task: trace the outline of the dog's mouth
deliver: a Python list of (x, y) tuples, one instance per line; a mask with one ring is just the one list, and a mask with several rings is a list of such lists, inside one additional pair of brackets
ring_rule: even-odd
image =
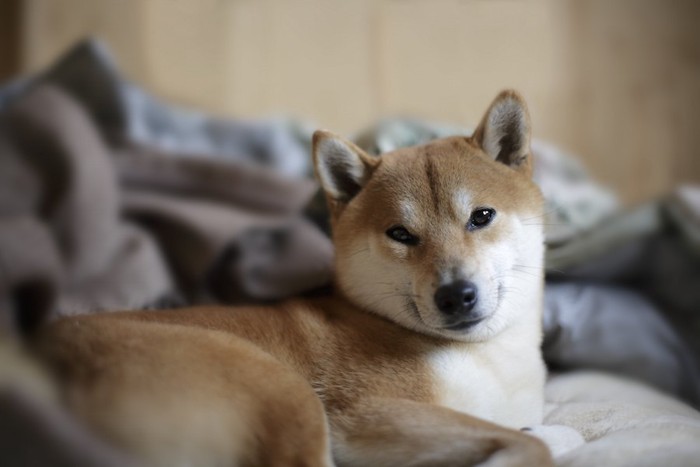
[(444, 327), (442, 329), (453, 331), (464, 331), (469, 329), (475, 326), (486, 319), (486, 317), (481, 317), (473, 319), (461, 321)]
[[(468, 320), (461, 320), (457, 322), (451, 323), (449, 325), (436, 327), (438, 328), (436, 329), (457, 332), (462, 332), (467, 331), (474, 327), (482, 321), (486, 320), (487, 316), (482, 316), (477, 318)], [(406, 298), (406, 307), (415, 318), (419, 322), (424, 326), (433, 327), (426, 323), (421, 316), (418, 306), (414, 300)]]

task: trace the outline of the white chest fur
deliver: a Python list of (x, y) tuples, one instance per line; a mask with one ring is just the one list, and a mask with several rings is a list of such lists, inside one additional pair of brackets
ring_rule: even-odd
[(433, 371), (435, 393), (438, 404), (487, 420), (514, 428), (519, 428), (541, 423), (543, 414), (543, 391), (545, 371), (537, 343), (528, 346), (505, 339), (497, 339), (493, 342), (474, 344), (466, 344), (446, 349), (436, 350), (430, 357), (430, 364)]

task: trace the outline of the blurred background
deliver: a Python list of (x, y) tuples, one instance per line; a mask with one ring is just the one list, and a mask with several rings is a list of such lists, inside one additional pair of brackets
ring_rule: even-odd
[(474, 125), (496, 92), (505, 86), (519, 89), (530, 103), (536, 136), (555, 143), (580, 156), (598, 180), (612, 187), (624, 202), (637, 202), (666, 192), (679, 182), (700, 181), (700, 130), (700, 35), (697, 31), (700, 3), (690, 0), (561, 1), (557, 0), (125, 0), (1, 0), (0, 7), (0, 78), (42, 70), (81, 38), (91, 35), (102, 38), (113, 52), (125, 75), (160, 96), (224, 116), (249, 117), (282, 113), (306, 118), (325, 128), (346, 134), (360, 129), (381, 116), (407, 114), (463, 125)]
[[(597, 438), (630, 429), (627, 445), (613, 437), (604, 463), (691, 465), (698, 460), (697, 431), (680, 429), (676, 401), (641, 403), (637, 393), (575, 382), (580, 371), (596, 370), (630, 378), (695, 407), (700, 406), (700, 2), (689, 0), (0, 0), (0, 465), (126, 465), (120, 454), (103, 446), (58, 403), (46, 396), (53, 386), (17, 348), (46, 322), (67, 315), (212, 303), (235, 304), (268, 303), (298, 295), (319, 295), (332, 289), (333, 257), (325, 204), (310, 168), (311, 131), (323, 127), (346, 136), (373, 155), (447, 135), (469, 135), (492, 99), (502, 88), (517, 88), (528, 101), (533, 121), (535, 176), (547, 202), (542, 222), (546, 238), (543, 354), (551, 372), (572, 375), (572, 397), (547, 393), (562, 401), (595, 396), (579, 410), (583, 420), (592, 411), (619, 427), (596, 423)], [(595, 443), (590, 443), (592, 458), (575, 465), (600, 465)], [(548, 424), (573, 424), (572, 419), (547, 419)], [(629, 428), (645, 425), (644, 435)]]

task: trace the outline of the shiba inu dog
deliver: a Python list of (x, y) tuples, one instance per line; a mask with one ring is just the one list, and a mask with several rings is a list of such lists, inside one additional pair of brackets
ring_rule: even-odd
[(542, 422), (545, 370), (540, 353), (543, 270), (542, 194), (531, 180), (530, 122), (525, 103), (515, 91), (504, 91), (494, 100), (472, 138), (452, 137), (373, 158), (351, 143), (323, 130), (314, 133), (313, 154), (317, 175), (328, 199), (336, 254), (336, 291), (333, 296), (309, 300), (296, 299), (271, 307), (201, 307), (162, 311), (110, 313), (62, 320), (46, 328), (36, 340), (36, 350), (52, 370), (69, 409), (107, 439), (149, 465), (168, 466), (278, 465), (283, 466), (439, 466), (551, 466), (549, 450), (536, 438), (518, 430)]

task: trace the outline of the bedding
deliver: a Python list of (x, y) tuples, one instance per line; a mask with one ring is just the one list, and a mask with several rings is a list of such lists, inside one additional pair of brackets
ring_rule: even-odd
[(644, 466), (686, 467), (696, 465), (700, 462), (700, 413), (683, 403), (646, 385), (607, 374), (579, 371), (552, 377), (546, 386), (545, 424), (566, 426), (577, 430), (585, 440), (584, 444), (556, 457), (556, 465), (563, 467), (584, 467), (605, 465), (609, 467)]

